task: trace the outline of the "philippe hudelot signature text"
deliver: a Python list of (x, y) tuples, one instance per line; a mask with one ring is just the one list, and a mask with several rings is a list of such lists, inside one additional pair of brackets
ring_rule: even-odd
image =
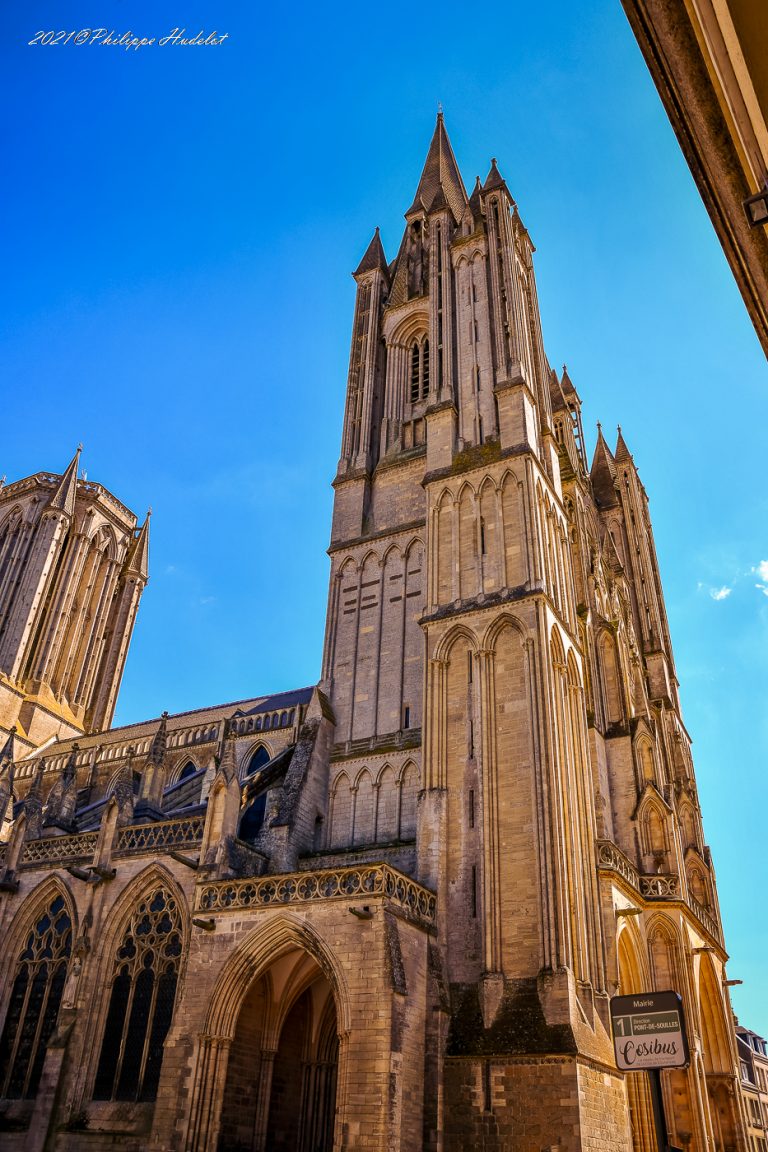
[(215, 30), (211, 33), (201, 30), (196, 34), (189, 34), (186, 28), (174, 28), (166, 35), (159, 37), (140, 37), (130, 30), (123, 33), (105, 28), (85, 28), (71, 31), (39, 30), (27, 44), (35, 46), (72, 45), (80, 46), (91, 45), (122, 47), (126, 50), (135, 50), (151, 46), (221, 46), (229, 37), (229, 33), (220, 33)]

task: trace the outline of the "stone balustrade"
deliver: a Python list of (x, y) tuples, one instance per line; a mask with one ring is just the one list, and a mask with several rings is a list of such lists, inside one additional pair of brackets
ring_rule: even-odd
[(384, 897), (415, 919), (430, 927), (434, 926), (436, 915), (436, 898), (433, 893), (389, 866), (380, 864), (360, 867), (344, 867), (314, 872), (304, 872), (242, 880), (215, 881), (202, 884), (197, 890), (196, 909), (203, 912), (218, 913), (256, 907), (364, 897)]

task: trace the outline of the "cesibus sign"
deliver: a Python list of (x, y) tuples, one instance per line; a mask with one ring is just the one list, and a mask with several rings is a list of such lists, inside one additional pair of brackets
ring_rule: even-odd
[(623, 1071), (638, 1071), (686, 1066), (689, 1062), (689, 1052), (681, 997), (674, 990), (613, 997), (610, 1003), (610, 1010), (617, 1067)]

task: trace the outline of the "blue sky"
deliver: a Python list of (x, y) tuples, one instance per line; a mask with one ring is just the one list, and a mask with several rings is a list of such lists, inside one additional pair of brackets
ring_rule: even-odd
[[(618, 0), (554, 1), (539, 12), (520, 2), (478, 11), (452, 3), (431, 7), (294, 4), (289, 11), (257, 3), (103, 0), (24, 4), (4, 0), (0, 62), (5, 170), (1, 200), (0, 366), (3, 412), (0, 470), (12, 480), (39, 470), (61, 471), (81, 440), (86, 471), (139, 513), (153, 506), (151, 579), (139, 616), (116, 723), (311, 683), (319, 674), (325, 608), (332, 478), (338, 457), (354, 290), (350, 275), (378, 224), (389, 258), (395, 253), (441, 101), (449, 134), (467, 184), (496, 157), (534, 241), (545, 340), (552, 365), (566, 363), (583, 400), (590, 450), (597, 418), (610, 436), (620, 422), (649, 493), (687, 726), (692, 735), (705, 827), (717, 870), (733, 978), (745, 979), (732, 998), (742, 1022), (768, 1033), (765, 816), (768, 749), (768, 551), (765, 476), (768, 371), (745, 310)], [(159, 39), (176, 28), (229, 34), (220, 47), (28, 46), (37, 31), (103, 28)]]

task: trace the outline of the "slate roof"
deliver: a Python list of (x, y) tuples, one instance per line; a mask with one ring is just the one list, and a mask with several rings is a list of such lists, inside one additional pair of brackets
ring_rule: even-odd
[(468, 200), (466, 192), (444, 125), (442, 112), (440, 112), (414, 200), (413, 204), (406, 215), (423, 207), (428, 211), (440, 204), (441, 193), (458, 224)]

